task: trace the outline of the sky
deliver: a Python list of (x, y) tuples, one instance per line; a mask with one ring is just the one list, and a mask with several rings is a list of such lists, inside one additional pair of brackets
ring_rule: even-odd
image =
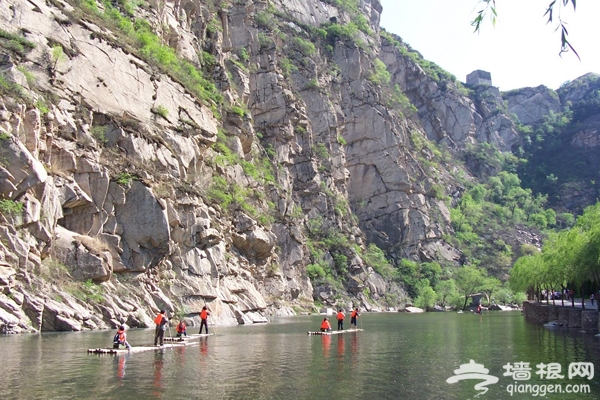
[(485, 20), (479, 33), (475, 33), (471, 23), (480, 8), (479, 0), (380, 0), (382, 5), (381, 26), (400, 37), (414, 49), (420, 52), (424, 58), (437, 64), (457, 77), (460, 81), (465, 82), (467, 74), (478, 69), (490, 72), (493, 85), (504, 91), (525, 87), (535, 87), (541, 85), (557, 90), (562, 84), (590, 72), (600, 73), (600, 24), (597, 20), (600, 15), (600, 0), (577, 0), (577, 8), (574, 13), (571, 5), (563, 8), (561, 0), (556, 1), (555, 16), (560, 2), (561, 18), (567, 23), (568, 37), (581, 59), (571, 52), (559, 56), (560, 46), (560, 34), (555, 23), (546, 24), (547, 18), (543, 16), (551, 0), (496, 0), (497, 20), (494, 26), (489, 18)]

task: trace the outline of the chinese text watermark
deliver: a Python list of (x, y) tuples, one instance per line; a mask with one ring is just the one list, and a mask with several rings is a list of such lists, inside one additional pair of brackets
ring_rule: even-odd
[[(512, 378), (514, 382), (507, 385), (506, 390), (512, 396), (516, 394), (527, 394), (544, 397), (548, 394), (573, 393), (591, 393), (591, 388), (589, 384), (580, 384), (572, 383), (566, 384), (551, 382), (544, 384), (534, 384), (524, 383), (532, 378), (532, 373), (538, 376), (538, 379), (552, 381), (566, 378), (570, 380), (577, 378), (581, 378), (589, 380), (593, 379), (595, 370), (592, 362), (573, 362), (568, 365), (568, 369), (563, 372), (562, 364), (553, 362), (536, 364), (535, 368), (528, 362), (521, 362), (509, 363), (503, 366), (504, 371), (503, 376)], [(470, 363), (460, 365), (459, 369), (454, 370), (455, 375), (447, 379), (447, 383), (452, 384), (462, 380), (477, 380), (482, 381), (474, 384), (474, 389), (480, 392), (475, 397), (485, 394), (489, 390), (487, 386), (498, 382), (500, 378), (488, 374), (489, 370), (481, 364), (477, 364), (473, 359)]]

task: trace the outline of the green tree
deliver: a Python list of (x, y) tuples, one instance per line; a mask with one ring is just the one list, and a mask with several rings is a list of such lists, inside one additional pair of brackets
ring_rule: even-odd
[(419, 294), (414, 303), (416, 307), (422, 308), (427, 310), (435, 305), (436, 295), (435, 291), (431, 288), (429, 280), (423, 279), (418, 283), (418, 288)]
[(543, 262), (540, 252), (535, 254), (527, 255), (517, 259), (510, 272), (510, 276), (509, 281), (511, 289), (516, 292), (524, 292), (535, 293), (535, 291), (540, 282), (540, 273), (542, 270), (541, 265)]
[(485, 279), (483, 271), (473, 266), (464, 266), (456, 271), (455, 281), (458, 292), (464, 297), (464, 303), (462, 309), (466, 308), (467, 303), (469, 296), (476, 293), (482, 289)]
[(492, 293), (502, 286), (502, 284), (500, 280), (496, 278), (492, 277), (485, 277), (481, 285), (481, 291), (485, 296), (487, 301), (488, 307), (491, 303)]
[(455, 281), (452, 279), (448, 279), (450, 280), (445, 280), (441, 281), (435, 286), (435, 290), (437, 297), (438, 302), (445, 307), (449, 302), (451, 298), (456, 297), (457, 293)]
[(504, 305), (509, 304), (513, 302), (515, 298), (515, 296), (511, 289), (509, 288), (507, 284), (505, 284), (495, 289), (493, 294), (493, 298), (499, 303), (503, 304)]

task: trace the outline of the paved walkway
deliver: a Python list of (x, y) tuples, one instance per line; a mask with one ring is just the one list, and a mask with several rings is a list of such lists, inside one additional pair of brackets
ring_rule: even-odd
[[(586, 299), (585, 302), (585, 309), (593, 309), (598, 310), (598, 303), (595, 299), (593, 306), (590, 299)], [(556, 306), (561, 306), (563, 305), (563, 301), (561, 300), (554, 300), (554, 302), (551, 300), (547, 301), (545, 300), (541, 302), (543, 303), (547, 303), (551, 305), (553, 304), (558, 305)], [(581, 298), (576, 298), (574, 303), (576, 308), (581, 308), (582, 306), (581, 302)], [(571, 300), (564, 300), (564, 307), (565, 306), (571, 307), (573, 305), (572, 304)]]

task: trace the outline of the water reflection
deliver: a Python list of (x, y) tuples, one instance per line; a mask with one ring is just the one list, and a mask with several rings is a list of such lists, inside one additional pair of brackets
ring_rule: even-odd
[(337, 350), (338, 360), (343, 359), (345, 351), (344, 342), (344, 338), (343, 334), (339, 335), (338, 334), (337, 346)]
[(117, 358), (117, 377), (120, 383), (124, 383), (122, 382), (125, 376), (126, 368), (126, 363), (130, 356), (130, 354), (125, 354), (123, 355), (119, 355)]
[(162, 376), (163, 362), (164, 364), (163, 357), (163, 351), (159, 350), (154, 352), (154, 358), (153, 369), (154, 373), (153, 386), (152, 394), (154, 398), (158, 398), (158, 399), (162, 398), (163, 387)]
[(322, 347), (323, 351), (323, 355), (325, 359), (329, 358), (329, 353), (331, 345), (331, 341), (332, 337), (331, 335), (321, 335)]

